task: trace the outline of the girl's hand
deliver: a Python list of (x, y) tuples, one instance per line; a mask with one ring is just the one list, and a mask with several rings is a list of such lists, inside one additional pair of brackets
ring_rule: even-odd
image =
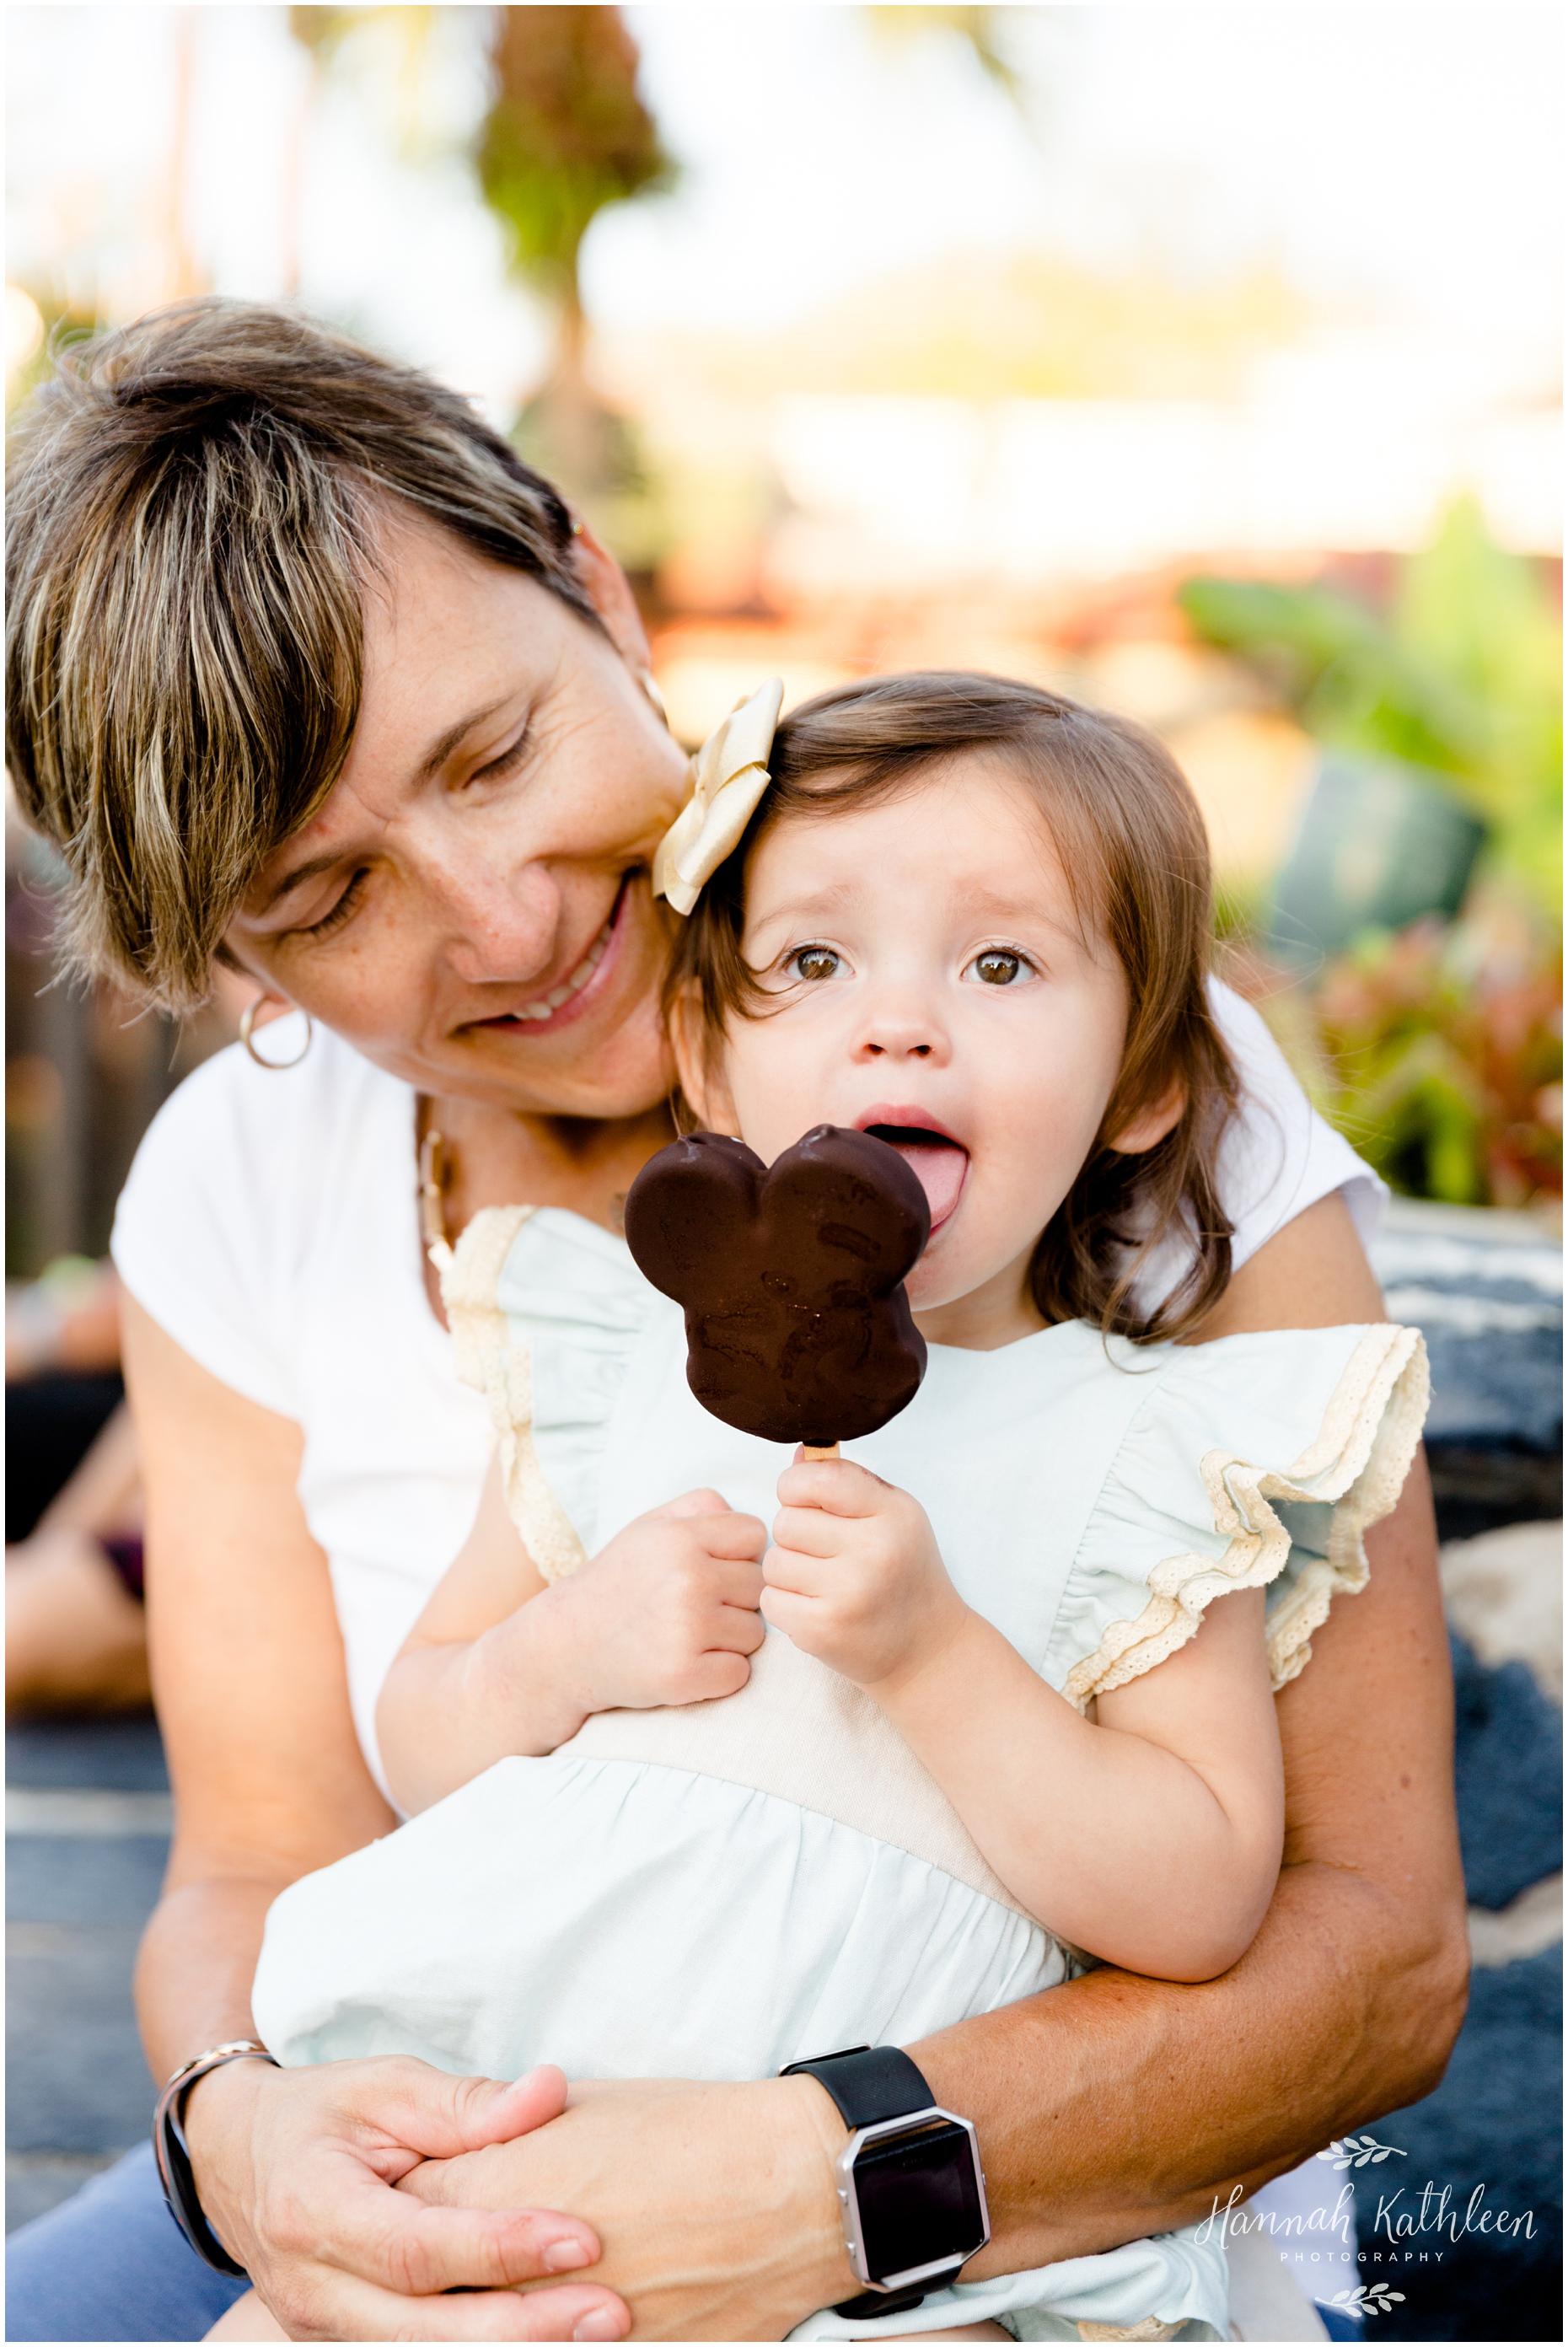
[(631, 2322), (624, 2301), (599, 2282), (572, 2280), (518, 2296), (518, 2288), (596, 2265), (601, 2244), (590, 2224), (507, 2199), (431, 2207), (392, 2189), (427, 2158), (439, 2161), (515, 2140), (558, 2117), (567, 2096), (561, 2072), (541, 2067), (512, 2086), (447, 2075), (413, 2059), (385, 2058), (282, 2071), (237, 2062), (199, 2081), (187, 2107), (187, 2131), (203, 2212), (291, 2338), (303, 2340), (619, 2340)]
[(703, 1489), (685, 1495), (634, 1521), (613, 1538), (590, 1563), (555, 1586), (539, 1604), (553, 1612), (549, 1642), (574, 1706), (585, 1715), (603, 1709), (680, 1706), (737, 1693), (750, 1676), (749, 1658), (766, 1635), (759, 1614), (765, 1530), (759, 1519), (733, 1512), (716, 1492)]
[(837, 1460), (794, 1463), (780, 1478), (773, 1545), (763, 1558), (763, 1614), (798, 1646), (870, 1691), (893, 1690), (938, 1658), (960, 1631), (969, 1613), (948, 1577), (928, 1519), (914, 1499), (856, 1463)]

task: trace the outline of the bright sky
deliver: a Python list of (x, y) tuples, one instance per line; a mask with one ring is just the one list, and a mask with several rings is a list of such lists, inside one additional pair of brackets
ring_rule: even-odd
[[(1422, 322), (1456, 342), (1550, 354), (1556, 345), (1562, 203), (1559, 10), (1507, 0), (1462, 5), (1098, 5), (1011, 11), (1006, 33), (1039, 94), (1030, 126), (947, 36), (889, 47), (856, 6), (724, 5), (630, 7), (649, 96), (686, 179), (675, 196), (606, 215), (585, 253), (589, 306), (605, 327), (778, 325), (821, 300), (941, 252), (1045, 244), (1111, 268), (1157, 255), (1173, 270), (1200, 272), (1276, 258), (1327, 306)], [(526, 298), (504, 287), (500, 242), (461, 165), (398, 158), (398, 96), (388, 67), (380, 89), (329, 89), (305, 127), (298, 181), (302, 297), (484, 395), (503, 415), (540, 363), (545, 343)], [(11, 274), (126, 311), (156, 300), (176, 77), (176, 9), (66, 5), (10, 10)], [(283, 285), (291, 166), (307, 77), (281, 6), (191, 9), (192, 133), (183, 213), (198, 261), (219, 290), (272, 299)], [(461, 136), (483, 103), (476, 52), (482, 11), (450, 8), (414, 113), (428, 150)]]
[(645, 85), (674, 151), (691, 159), (687, 187), (670, 201), (605, 218), (591, 253), (591, 288), (606, 319), (767, 320), (935, 251), (1040, 241), (1113, 266), (1156, 253), (1179, 268), (1221, 268), (1276, 256), (1315, 292), (1332, 302), (1359, 295), (1456, 323), (1553, 336), (1561, 258), (1561, 13), (1534, 5), (1277, 5), (1081, 6), (1011, 10), (1010, 43), (1041, 92), (1031, 131), (957, 43), (942, 37), (891, 52), (858, 8), (723, 5), (629, 9), (644, 56)]

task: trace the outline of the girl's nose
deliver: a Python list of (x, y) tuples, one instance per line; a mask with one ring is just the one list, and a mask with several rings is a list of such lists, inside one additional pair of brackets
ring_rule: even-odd
[(928, 1014), (923, 1008), (906, 1000), (886, 1002), (873, 1009), (864, 1021), (856, 1046), (856, 1058), (867, 1062), (879, 1061), (893, 1064), (917, 1060), (940, 1064), (946, 1062), (950, 1050), (943, 1023)]

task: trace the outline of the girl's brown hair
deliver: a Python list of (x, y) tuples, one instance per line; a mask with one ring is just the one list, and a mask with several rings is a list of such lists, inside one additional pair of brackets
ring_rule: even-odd
[[(984, 753), (1013, 773), (1034, 798), (1056, 844), (1083, 929), (1108, 941), (1127, 975), (1131, 1008), (1121, 1072), (1088, 1162), (1036, 1248), (1030, 1275), (1035, 1300), (1048, 1323), (1081, 1317), (1143, 1343), (1190, 1334), (1221, 1296), (1231, 1275), (1231, 1226), (1219, 1203), (1214, 1168), (1220, 1141), (1237, 1103), (1238, 1081), (1205, 991), (1212, 933), (1210, 864), (1203, 819), (1185, 780), (1162, 743), (1132, 723), (1022, 683), (963, 672), (931, 672), (868, 680), (823, 693), (794, 712), (779, 726), (769, 764), (773, 781), (739, 846), (705, 887), (680, 935), (667, 988), (667, 1008), (695, 998), (711, 1040), (734, 1017), (763, 1016), (765, 999), (743, 957), (745, 871), (750, 855), (768, 828), (791, 817), (897, 798), (933, 768), (964, 753)], [(1113, 1151), (1110, 1138), (1178, 1084), (1185, 1102), (1174, 1128), (1151, 1151), (1133, 1156)], [(1172, 1291), (1148, 1309), (1133, 1296), (1134, 1282), (1163, 1240), (1183, 1240), (1188, 1266)]]
[(68, 869), (67, 928), (76, 962), (178, 1012), (203, 999), (226, 927), (262, 864), (316, 810), (343, 766), (360, 709), (364, 595), (378, 569), (377, 524), (388, 507), (422, 516), (493, 562), (529, 573), (595, 628), (599, 623), (572, 564), (572, 518), (561, 498), (454, 392), (291, 311), (202, 299), (64, 350), (14, 437), (7, 520), (7, 761), (25, 813), (59, 849)]

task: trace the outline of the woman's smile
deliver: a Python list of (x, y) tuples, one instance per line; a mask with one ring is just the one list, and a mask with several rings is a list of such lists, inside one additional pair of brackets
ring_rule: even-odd
[(516, 1029), (528, 1032), (558, 1031), (593, 1007), (598, 998), (613, 981), (623, 929), (623, 917), (634, 873), (628, 872), (623, 877), (610, 915), (571, 970), (545, 993), (507, 1011), (486, 1019), (464, 1022), (466, 1028), (486, 1028), (497, 1031)]

